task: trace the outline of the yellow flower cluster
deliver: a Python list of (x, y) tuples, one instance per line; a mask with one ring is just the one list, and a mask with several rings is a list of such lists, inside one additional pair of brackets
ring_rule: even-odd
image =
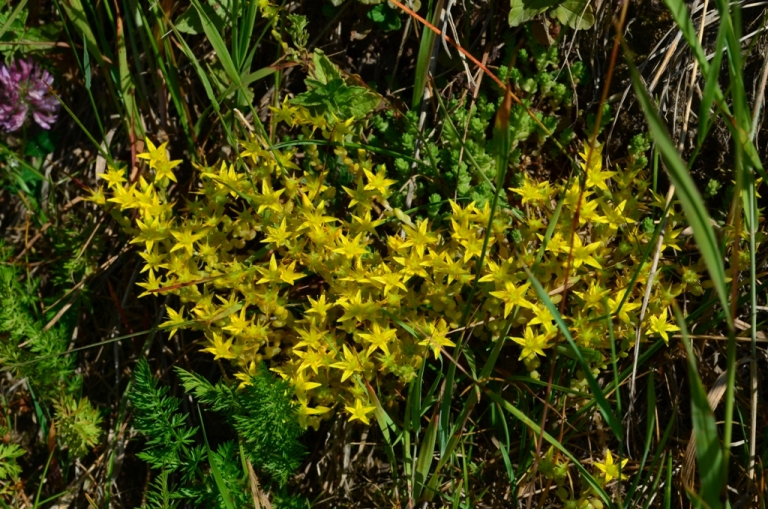
[[(652, 235), (642, 224), (652, 206), (664, 206), (663, 199), (650, 190), (639, 169), (605, 171), (599, 149), (592, 155), (582, 190), (575, 181), (569, 188), (525, 177), (521, 186), (510, 190), (509, 201), (520, 200), (522, 213), (504, 206), (492, 216), (489, 204), (449, 202), (451, 212), (435, 222), (413, 218), (387, 204), (395, 183), (367, 151), (342, 148), (354, 129), (352, 122), (331, 122), (285, 103), (275, 115), (303, 129), (308, 140), (317, 131), (333, 145), (307, 144), (279, 151), (257, 136), (245, 141), (236, 163), (198, 169), (200, 176), (188, 197), (174, 187), (176, 161), (168, 161), (165, 144), (157, 147), (148, 141), (148, 152), (141, 155), (151, 171), (129, 184), (122, 171), (111, 168), (104, 174), (116, 218), (140, 246), (147, 276), (143, 294), (170, 293), (179, 296), (182, 308), (169, 308), (167, 327), (200, 329), (206, 337), (205, 351), (239, 366), (243, 383), (262, 360), (293, 384), (303, 425), (314, 425), (334, 408), (344, 408), (351, 418), (368, 423), (374, 409), (366, 387), (377, 385), (394, 398), (396, 385), (413, 380), (426, 358), (437, 358), (460, 339), (496, 341), (508, 329), (528, 369), (537, 377), (538, 358), (553, 346), (558, 333), (551, 314), (534, 293), (523, 269), (530, 268), (556, 303), (561, 298), (568, 278), (570, 327), (580, 347), (601, 350), (609, 347), (608, 319), (624, 352), (631, 346), (648, 271), (644, 266), (634, 286), (628, 286)], [(643, 329), (667, 338), (676, 328), (668, 322), (667, 305), (682, 291), (700, 289), (700, 267), (683, 267), (678, 283), (668, 283), (667, 269), (658, 272)], [(681, 219), (672, 209), (668, 223), (664, 251), (679, 250)], [(354, 176), (350, 187), (329, 185), (328, 156)], [(557, 196), (565, 197), (557, 221), (546, 244), (548, 223), (552, 220)], [(470, 308), (468, 327), (458, 331), (465, 306)], [(487, 254), (478, 274), (478, 264), (489, 227)], [(476, 277), (480, 277), (473, 302), (465, 302)], [(96, 190), (94, 201), (104, 200), (104, 190)]]

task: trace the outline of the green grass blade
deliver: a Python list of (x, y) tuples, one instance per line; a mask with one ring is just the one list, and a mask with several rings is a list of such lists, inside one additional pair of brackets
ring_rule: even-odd
[[(424, 92), (428, 79), (430, 63), (433, 54), (436, 35), (433, 31), (423, 27), (421, 34), (421, 39), (416, 65), (412, 103), (412, 109), (417, 110), (421, 105)], [(444, 0), (437, 0), (434, 6), (432, 17), (429, 21), (433, 24), (436, 24), (442, 11)]]
[(278, 67), (274, 66), (269, 66), (246, 75), (242, 77), (240, 83), (233, 83), (228, 86), (224, 92), (219, 95), (219, 101), (221, 101), (230, 94), (239, 88), (247, 86), (278, 71)]
[[(665, 509), (670, 509), (672, 500), (672, 459), (671, 454), (667, 460), (667, 472), (665, 489), (664, 504)], [(658, 476), (659, 478), (662, 476)]]
[[(506, 419), (501, 418), (500, 420), (503, 428), (505, 441), (502, 443), (499, 441), (494, 441), (500, 451), (509, 480), (511, 485), (515, 485), (516, 481), (516, 477), (508, 451), (511, 449), (511, 443), (509, 429)], [(501, 414), (504, 410), (497, 406)]]
[(410, 393), (411, 399), (410, 403), (411, 413), (411, 421), (410, 423), (411, 429), (418, 433), (421, 426), (421, 416), (423, 415), (422, 396), (422, 391), (424, 371), (427, 363), (423, 362), (416, 378), (412, 383), (411, 386), (413, 392)]
[(127, 130), (132, 141), (135, 141), (136, 132), (141, 129), (141, 122), (137, 121), (136, 111), (134, 97), (134, 87), (131, 72), (128, 65), (127, 49), (123, 24), (121, 19), (118, 19), (117, 26), (117, 40), (118, 60), (119, 82), (120, 91), (127, 125)]
[(198, 0), (192, 0), (192, 4), (197, 11), (200, 17), (203, 29), (227, 75), (237, 89), (244, 90), (240, 74), (235, 64), (223, 38)]
[[(391, 436), (398, 433), (397, 427), (390, 417), (381, 405), (380, 401), (372, 387), (368, 384), (367, 388), (370, 399), (375, 406), (374, 415), (384, 438), (385, 452), (391, 465), (397, 465), (398, 463), (394, 448), (398, 442)], [(393, 477), (397, 485), (397, 469), (393, 469)]]
[(247, 62), (248, 46), (253, 33), (258, 12), (258, 2), (254, 0), (245, 0), (246, 5), (243, 13), (239, 18), (239, 22), (238, 31), (240, 36), (238, 42), (240, 58), (235, 63), (239, 70), (244, 71), (244, 66)]
[(83, 132), (93, 144), (95, 149), (107, 160), (110, 165), (114, 165), (114, 161), (111, 156), (91, 134), (75, 114), (69, 107), (54, 91), (49, 92), (56, 98), (59, 103), (81, 129)]
[(644, 450), (640, 465), (636, 474), (632, 485), (626, 497), (628, 507), (640, 482), (647, 459), (649, 455), (653, 437), (653, 433), (656, 421), (656, 399), (654, 369), (649, 370), (648, 385), (647, 407), (646, 422), (646, 436)]
[(560, 442), (547, 432), (541, 429), (540, 426), (522, 411), (511, 404), (502, 397), (490, 389), (484, 389), (485, 394), (501, 407), (523, 423), (533, 431), (536, 435), (540, 435), (569, 459), (579, 471), (581, 475), (581, 479), (587, 483), (598, 497), (609, 507), (615, 507), (601, 485), (567, 449)]
[(687, 353), (689, 381), (691, 388), (691, 409), (700, 482), (700, 495), (702, 499), (710, 509), (717, 509), (723, 507), (720, 496), (724, 489), (723, 450), (721, 446), (714, 415), (707, 399), (707, 395), (698, 373), (695, 355), (692, 348), (685, 321), (679, 309), (675, 305), (675, 316), (683, 338), (683, 342)]
[(201, 80), (201, 83), (209, 100), (211, 100), (213, 109), (218, 113), (220, 112), (220, 106), (213, 91), (213, 89), (205, 72), (193, 52), (184, 39), (170, 20), (167, 20), (170, 27), (180, 42), (182, 51), (192, 64)]
[[(537, 268), (543, 257), (547, 246), (553, 235), (563, 207), (565, 198), (564, 192), (558, 201), (553, 213), (541, 244), (536, 256), (535, 262), (532, 269), (532, 272), (537, 272)], [(566, 189), (570, 188), (571, 182), (570, 177), (565, 186)]]
[(18, 3), (4, 23), (0, 28), (0, 40), (2, 38), (18, 16), (26, 6), (28, 0), (23, 0)]
[[(665, 0), (665, 3), (669, 10), (675, 22), (680, 29), (689, 47), (697, 61), (704, 75), (709, 75), (710, 69), (710, 63), (698, 38), (698, 35), (692, 21), (687, 7), (684, 0)], [(723, 97), (723, 93), (719, 86), (715, 82), (714, 87), (715, 98), (720, 102)]]
[(53, 456), (56, 451), (56, 448), (52, 448), (49, 454), (43, 470), (39, 486), (38, 487), (34, 501), (33, 509), (37, 509), (40, 505), (40, 499), (42, 492), (43, 486), (46, 480), (48, 472)]
[[(612, 319), (608, 318), (606, 320), (611, 347), (611, 363), (613, 368), (614, 380), (614, 385), (616, 388), (616, 415), (622, 415), (620, 387), (617, 357), (616, 340), (614, 332)], [(606, 309), (608, 309), (607, 302), (606, 304)]]
[(723, 261), (714, 232), (710, 218), (700, 194), (677, 150), (664, 124), (658, 114), (658, 108), (650, 97), (633, 62), (627, 57), (627, 62), (631, 72), (632, 80), (638, 100), (644, 112), (649, 128), (668, 170), (669, 176), (676, 188), (677, 195), (693, 231), (694, 237), (704, 260), (726, 317), (729, 327), (733, 328), (733, 320), (731, 316)]
[[(193, 123), (187, 106), (183, 99), (184, 95), (180, 87), (177, 69), (169, 55), (173, 52), (169, 38), (165, 38), (161, 41), (157, 42), (152, 32), (152, 27), (144, 10), (134, 3), (138, 0), (131, 0), (130, 9), (136, 13), (137, 18), (141, 20), (140, 24), (143, 29), (142, 36), (147, 42), (148, 54), (154, 56), (150, 65), (154, 64), (159, 70), (166, 85), (177, 113), (178, 117), (187, 139), (189, 154), (194, 162), (196, 154), (195, 147), (196, 139), (192, 127)], [(166, 32), (166, 27), (162, 25), (162, 17), (155, 16), (155, 22), (162, 27), (162, 31)], [(165, 64), (168, 59), (169, 66)], [(159, 8), (156, 3), (154, 8)]]
[(100, 66), (108, 70), (111, 66), (106, 62), (105, 57), (100, 48), (97, 42), (81, 0), (66, 0), (68, 1), (57, 2), (56, 4), (84, 38), (89, 52), (95, 56)]
[(574, 355), (580, 366), (598, 406), (606, 421), (616, 437), (621, 440), (624, 435), (621, 423), (616, 417), (610, 404), (607, 399), (603, 390), (598, 384), (592, 373), (590, 368), (572, 337), (557, 307), (553, 304), (546, 291), (536, 277), (526, 267), (526, 271), (529, 280), (534, 288), (542, 303), (548, 308), (561, 332), (571, 347)]
[[(221, 114), (221, 109), (212, 87), (209, 79), (199, 61), (192, 50), (171, 21), (163, 11), (166, 22), (173, 32), (179, 42), (182, 51), (192, 64), (201, 82), (212, 107), (219, 117), (228, 142), (233, 146), (237, 146), (237, 141), (233, 136), (226, 122)], [(198, 123), (208, 120), (205, 116), (202, 116)], [(195, 126), (195, 135), (199, 134), (198, 130), (199, 126)]]
[(433, 460), (438, 427), (440, 417), (438, 412), (435, 412), (425, 432), (424, 438), (421, 444), (418, 456), (416, 459), (415, 474), (415, 480), (413, 490), (415, 499), (419, 499), (425, 485), (425, 482), (428, 477)]
[(208, 461), (214, 481), (218, 489), (224, 503), (226, 509), (235, 509), (229, 490), (226, 485), (216, 463), (214, 456), (209, 446), (201, 412), (201, 411), (198, 405), (198, 412), (206, 450)]
[(701, 147), (712, 125), (711, 111), (718, 85), (718, 78), (723, 56), (723, 51), (725, 44), (725, 25), (720, 25), (715, 45), (714, 57), (710, 69), (705, 75), (705, 82), (704, 89), (699, 110), (699, 123), (697, 137), (697, 144)]

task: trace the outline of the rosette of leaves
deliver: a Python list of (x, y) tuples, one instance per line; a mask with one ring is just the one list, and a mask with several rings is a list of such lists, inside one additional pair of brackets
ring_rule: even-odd
[(304, 80), (308, 90), (294, 97), (292, 104), (304, 107), (311, 111), (313, 115), (322, 115), (331, 123), (339, 120), (344, 121), (351, 119), (360, 120), (373, 111), (380, 102), (380, 96), (371, 90), (364, 87), (348, 84), (342, 76), (340, 71), (321, 51), (316, 49), (313, 55), (313, 65), (309, 76)]

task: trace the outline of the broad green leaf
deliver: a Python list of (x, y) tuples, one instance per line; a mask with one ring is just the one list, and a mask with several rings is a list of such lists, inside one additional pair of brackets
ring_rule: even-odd
[(509, 26), (515, 27), (530, 20), (537, 15), (557, 6), (559, 0), (511, 0), (511, 6), (508, 18)]
[(335, 117), (340, 120), (346, 120), (352, 117), (359, 119), (364, 117), (374, 109), (381, 100), (378, 95), (362, 87), (349, 86), (340, 78), (333, 78), (324, 84), (320, 81), (309, 78), (306, 81), (309, 90), (300, 94), (293, 99), (292, 103), (303, 106), (311, 110), (313, 114), (324, 114), (329, 120)]
[(313, 57), (314, 69), (313, 71), (314, 79), (322, 85), (328, 84), (332, 80), (337, 79), (342, 80), (342, 76), (337, 66), (323, 53), (319, 50), (315, 50)]
[(360, 119), (372, 112), (380, 102), (380, 96), (374, 92), (364, 87), (348, 85), (342, 76), (340, 70), (320, 50), (316, 50), (313, 57), (314, 66), (312, 77), (304, 79), (308, 90), (300, 94), (292, 100), (292, 104), (300, 105), (310, 109), (313, 114), (323, 114), (330, 120), (334, 118), (341, 120), (346, 120), (350, 118)]
[(579, 30), (583, 30), (591, 28), (595, 22), (593, 8), (589, 0), (565, 0), (553, 10), (552, 14), (563, 24), (572, 28)]
[[(579, 346), (577, 346), (579, 354), (589, 362), (598, 362), (603, 360), (603, 354), (596, 350)], [(569, 346), (561, 345), (557, 345), (558, 353), (574, 360), (578, 360), (578, 357), (574, 350)]]
[[(178, 31), (191, 35), (198, 35), (204, 32), (201, 18), (194, 6), (190, 6), (190, 7), (175, 19), (175, 24)], [(225, 25), (225, 21), (227, 14), (225, 10), (219, 5), (215, 8), (207, 4), (201, 4), (201, 8), (205, 10), (209, 18), (219, 32), (223, 32)]]
[(347, 118), (352, 116), (358, 119), (363, 118), (374, 110), (378, 105), (380, 101), (380, 97), (373, 92), (362, 87), (347, 87), (347, 90), (336, 100), (343, 103), (347, 102), (347, 107), (341, 110), (348, 112)]
[[(52, 133), (49, 131), (41, 130), (37, 135), (29, 139), (25, 152), (28, 155), (35, 157), (44, 157), (54, 151), (55, 147), (52, 138)], [(39, 173), (35, 176), (40, 175)]]
[(397, 11), (386, 4), (382, 3), (382, 4), (377, 5), (366, 14), (367, 18), (374, 22), (379, 28), (386, 32), (401, 29), (402, 24)]

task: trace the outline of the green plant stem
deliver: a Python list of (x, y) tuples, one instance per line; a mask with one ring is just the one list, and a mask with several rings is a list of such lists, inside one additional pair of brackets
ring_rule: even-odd
[(46, 479), (48, 470), (53, 457), (54, 451), (55, 453), (55, 448), (52, 448), (48, 456), (41, 478), (36, 494), (33, 509), (37, 509), (42, 491), (43, 485)]

